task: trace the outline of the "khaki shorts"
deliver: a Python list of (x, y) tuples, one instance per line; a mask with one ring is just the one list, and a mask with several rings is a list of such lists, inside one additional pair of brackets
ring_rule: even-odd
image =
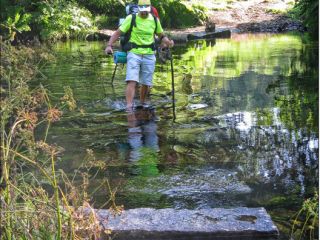
[(150, 55), (145, 55), (137, 54), (130, 52), (129, 52), (127, 56), (127, 66), (126, 77), (126, 81), (135, 81), (141, 84), (149, 86), (152, 86), (153, 75), (155, 68), (155, 66), (156, 58), (154, 54)]

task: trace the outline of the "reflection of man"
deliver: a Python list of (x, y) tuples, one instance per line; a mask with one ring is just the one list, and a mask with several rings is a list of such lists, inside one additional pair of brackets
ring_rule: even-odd
[(158, 165), (158, 154), (159, 150), (158, 141), (156, 119), (155, 115), (154, 110), (139, 109), (135, 112), (128, 113), (128, 141), (131, 149), (130, 151), (129, 160), (135, 163), (134, 164), (131, 169), (133, 174), (141, 176), (155, 176), (159, 174)]

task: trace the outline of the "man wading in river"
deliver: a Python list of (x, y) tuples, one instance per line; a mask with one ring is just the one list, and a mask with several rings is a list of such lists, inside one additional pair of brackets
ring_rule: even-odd
[[(150, 0), (139, 0), (138, 6), (139, 11), (135, 18), (136, 25), (133, 26), (128, 45), (127, 66), (126, 79), (127, 85), (125, 95), (126, 93), (126, 103), (127, 101), (126, 109), (129, 113), (133, 111), (133, 103), (135, 92), (135, 88), (137, 83), (141, 84), (140, 93), (140, 102), (143, 107), (148, 107), (146, 99), (149, 89), (152, 85), (153, 74), (155, 69), (155, 64), (156, 60), (155, 53), (155, 42), (154, 33), (158, 36), (161, 43), (161, 47), (173, 47), (174, 42), (164, 35), (162, 27), (159, 19), (154, 19), (150, 12), (151, 10), (151, 5)], [(121, 25), (118, 30), (115, 31), (111, 37), (105, 50), (107, 54), (113, 53), (112, 44), (123, 34), (129, 31), (133, 14), (127, 16), (123, 23)]]

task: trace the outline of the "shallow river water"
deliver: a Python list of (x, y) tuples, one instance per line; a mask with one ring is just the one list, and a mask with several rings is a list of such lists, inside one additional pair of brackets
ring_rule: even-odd
[[(64, 87), (70, 86), (77, 102), (77, 111), (65, 113), (61, 121), (51, 127), (48, 141), (60, 144), (65, 150), (57, 165), (71, 176), (86, 161), (92, 160), (91, 175), (96, 174), (89, 184), (89, 194), (94, 207), (109, 207), (105, 204), (110, 196), (105, 179), (109, 180), (111, 190), (116, 190), (116, 203), (126, 208), (147, 207), (162, 208), (166, 207), (196, 209), (213, 207), (264, 206), (279, 228), (283, 239), (287, 239), (291, 219), (301, 206), (303, 199), (312, 196), (318, 185), (318, 46), (307, 42), (302, 36), (286, 34), (233, 35), (231, 39), (218, 39), (214, 41), (199, 41), (175, 46), (173, 53), (175, 92), (175, 109), (172, 104), (171, 73), (170, 62), (163, 64), (157, 63), (150, 99), (154, 110), (138, 109), (133, 115), (124, 112), (125, 66), (118, 66), (113, 85), (111, 79), (114, 67), (112, 58), (104, 56), (105, 42), (67, 42), (55, 44), (54, 51), (57, 56), (56, 62), (50, 64), (42, 71), (47, 78), (39, 79), (58, 99), (63, 95)], [(98, 168), (106, 163), (106, 168)], [(95, 156), (88, 157), (88, 152)]]

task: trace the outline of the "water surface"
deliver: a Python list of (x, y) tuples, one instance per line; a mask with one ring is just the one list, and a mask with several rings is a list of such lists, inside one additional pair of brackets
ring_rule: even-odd
[[(148, 207), (163, 208), (167, 207), (196, 209), (213, 207), (264, 206), (280, 229), (284, 240), (289, 229), (288, 222), (301, 205), (302, 199), (312, 196), (318, 185), (318, 66), (317, 44), (305, 43), (301, 36), (286, 34), (233, 35), (231, 39), (192, 42), (173, 48), (175, 89), (175, 120), (172, 107), (171, 84), (172, 79), (170, 65), (157, 63), (151, 97), (155, 110), (138, 110), (130, 116), (124, 112), (125, 67), (119, 66), (112, 85), (111, 81), (114, 65), (111, 58), (104, 55), (105, 42), (76, 42), (58, 43), (55, 47), (58, 61), (47, 66), (43, 73), (48, 77), (40, 81), (59, 98), (63, 95), (63, 86), (72, 87), (80, 111), (65, 113), (64, 118), (51, 128), (49, 140), (66, 148), (58, 166), (71, 175), (85, 161), (88, 149), (94, 151), (96, 167), (90, 170), (94, 173), (102, 163), (107, 163), (107, 168), (101, 170), (90, 183), (91, 189), (95, 189), (105, 178), (109, 179), (112, 188), (118, 187), (116, 198), (117, 204), (123, 204), (125, 208)], [(95, 207), (102, 207), (109, 198), (109, 191), (105, 186), (90, 196)]]

